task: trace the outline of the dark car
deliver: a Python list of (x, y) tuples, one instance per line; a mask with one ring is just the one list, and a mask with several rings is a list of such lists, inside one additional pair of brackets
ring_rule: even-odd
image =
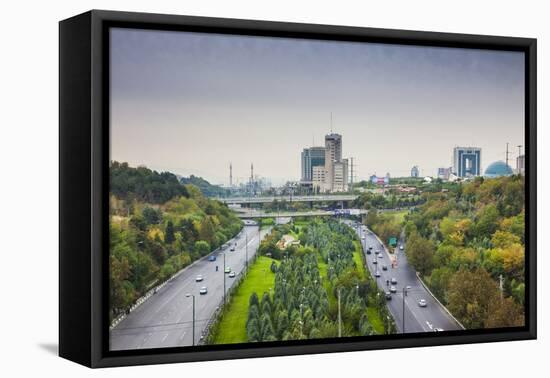
[(216, 256), (212, 255), (208, 257), (208, 261), (212, 261), (210, 262), (216, 261)]
[(366, 253), (369, 255), (371, 254), (371, 249), (367, 249)]
[(387, 291), (386, 293), (385, 291), (385, 297), (387, 300), (391, 300), (392, 299), (391, 292)]
[(382, 270), (387, 271), (388, 269), (387, 265), (382, 265)]

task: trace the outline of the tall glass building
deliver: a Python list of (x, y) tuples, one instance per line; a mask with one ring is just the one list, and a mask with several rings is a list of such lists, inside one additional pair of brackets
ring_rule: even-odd
[(481, 176), (481, 148), (477, 147), (455, 147), (453, 154), (453, 172), (456, 176), (461, 177)]
[(301, 154), (301, 180), (307, 182), (312, 181), (313, 177), (313, 167), (320, 166), (325, 166), (325, 147), (310, 147), (303, 150)]

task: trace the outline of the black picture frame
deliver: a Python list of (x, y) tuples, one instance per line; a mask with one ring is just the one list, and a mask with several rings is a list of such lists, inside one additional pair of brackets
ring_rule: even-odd
[[(536, 298), (536, 39), (335, 26), (214, 18), (94, 10), (59, 22), (59, 186), (60, 220), (59, 231), (59, 356), (90, 367), (100, 367), (243, 358), (381, 349), (534, 339), (537, 333)], [(109, 27), (128, 27), (144, 29), (192, 31), (344, 41), (360, 41), (412, 45), (519, 51), (525, 52), (526, 234), (526, 298), (525, 327), (514, 328), (469, 330), (457, 333), (372, 336), (365, 338), (334, 339), (212, 346), (203, 346), (122, 351), (108, 351), (108, 245), (109, 81), (108, 31)]]

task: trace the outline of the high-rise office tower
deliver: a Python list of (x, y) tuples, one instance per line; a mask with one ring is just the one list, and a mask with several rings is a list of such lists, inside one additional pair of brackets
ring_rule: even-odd
[(340, 134), (332, 133), (325, 136), (325, 167), (326, 173), (325, 177), (326, 183), (325, 191), (333, 191), (334, 189), (333, 182), (334, 184), (334, 162), (340, 162), (342, 159), (342, 137)]
[(301, 181), (306, 182), (311, 182), (313, 179), (313, 171), (314, 167), (319, 166), (325, 167), (325, 147), (312, 147), (308, 148), (304, 148), (301, 154)]
[(481, 148), (475, 147), (455, 147), (453, 151), (453, 172), (456, 176), (461, 177), (468, 177), (477, 176), (481, 175)]

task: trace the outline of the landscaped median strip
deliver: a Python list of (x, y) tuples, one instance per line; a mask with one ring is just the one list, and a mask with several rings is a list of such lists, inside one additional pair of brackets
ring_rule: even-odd
[(218, 324), (214, 339), (214, 344), (242, 343), (247, 341), (246, 330), (246, 325), (250, 295), (255, 291), (260, 297), (265, 292), (269, 293), (270, 289), (274, 289), (275, 281), (275, 274), (270, 270), (271, 265), (275, 260), (265, 256), (259, 256), (256, 260), (250, 267), (248, 272), (232, 296)]

